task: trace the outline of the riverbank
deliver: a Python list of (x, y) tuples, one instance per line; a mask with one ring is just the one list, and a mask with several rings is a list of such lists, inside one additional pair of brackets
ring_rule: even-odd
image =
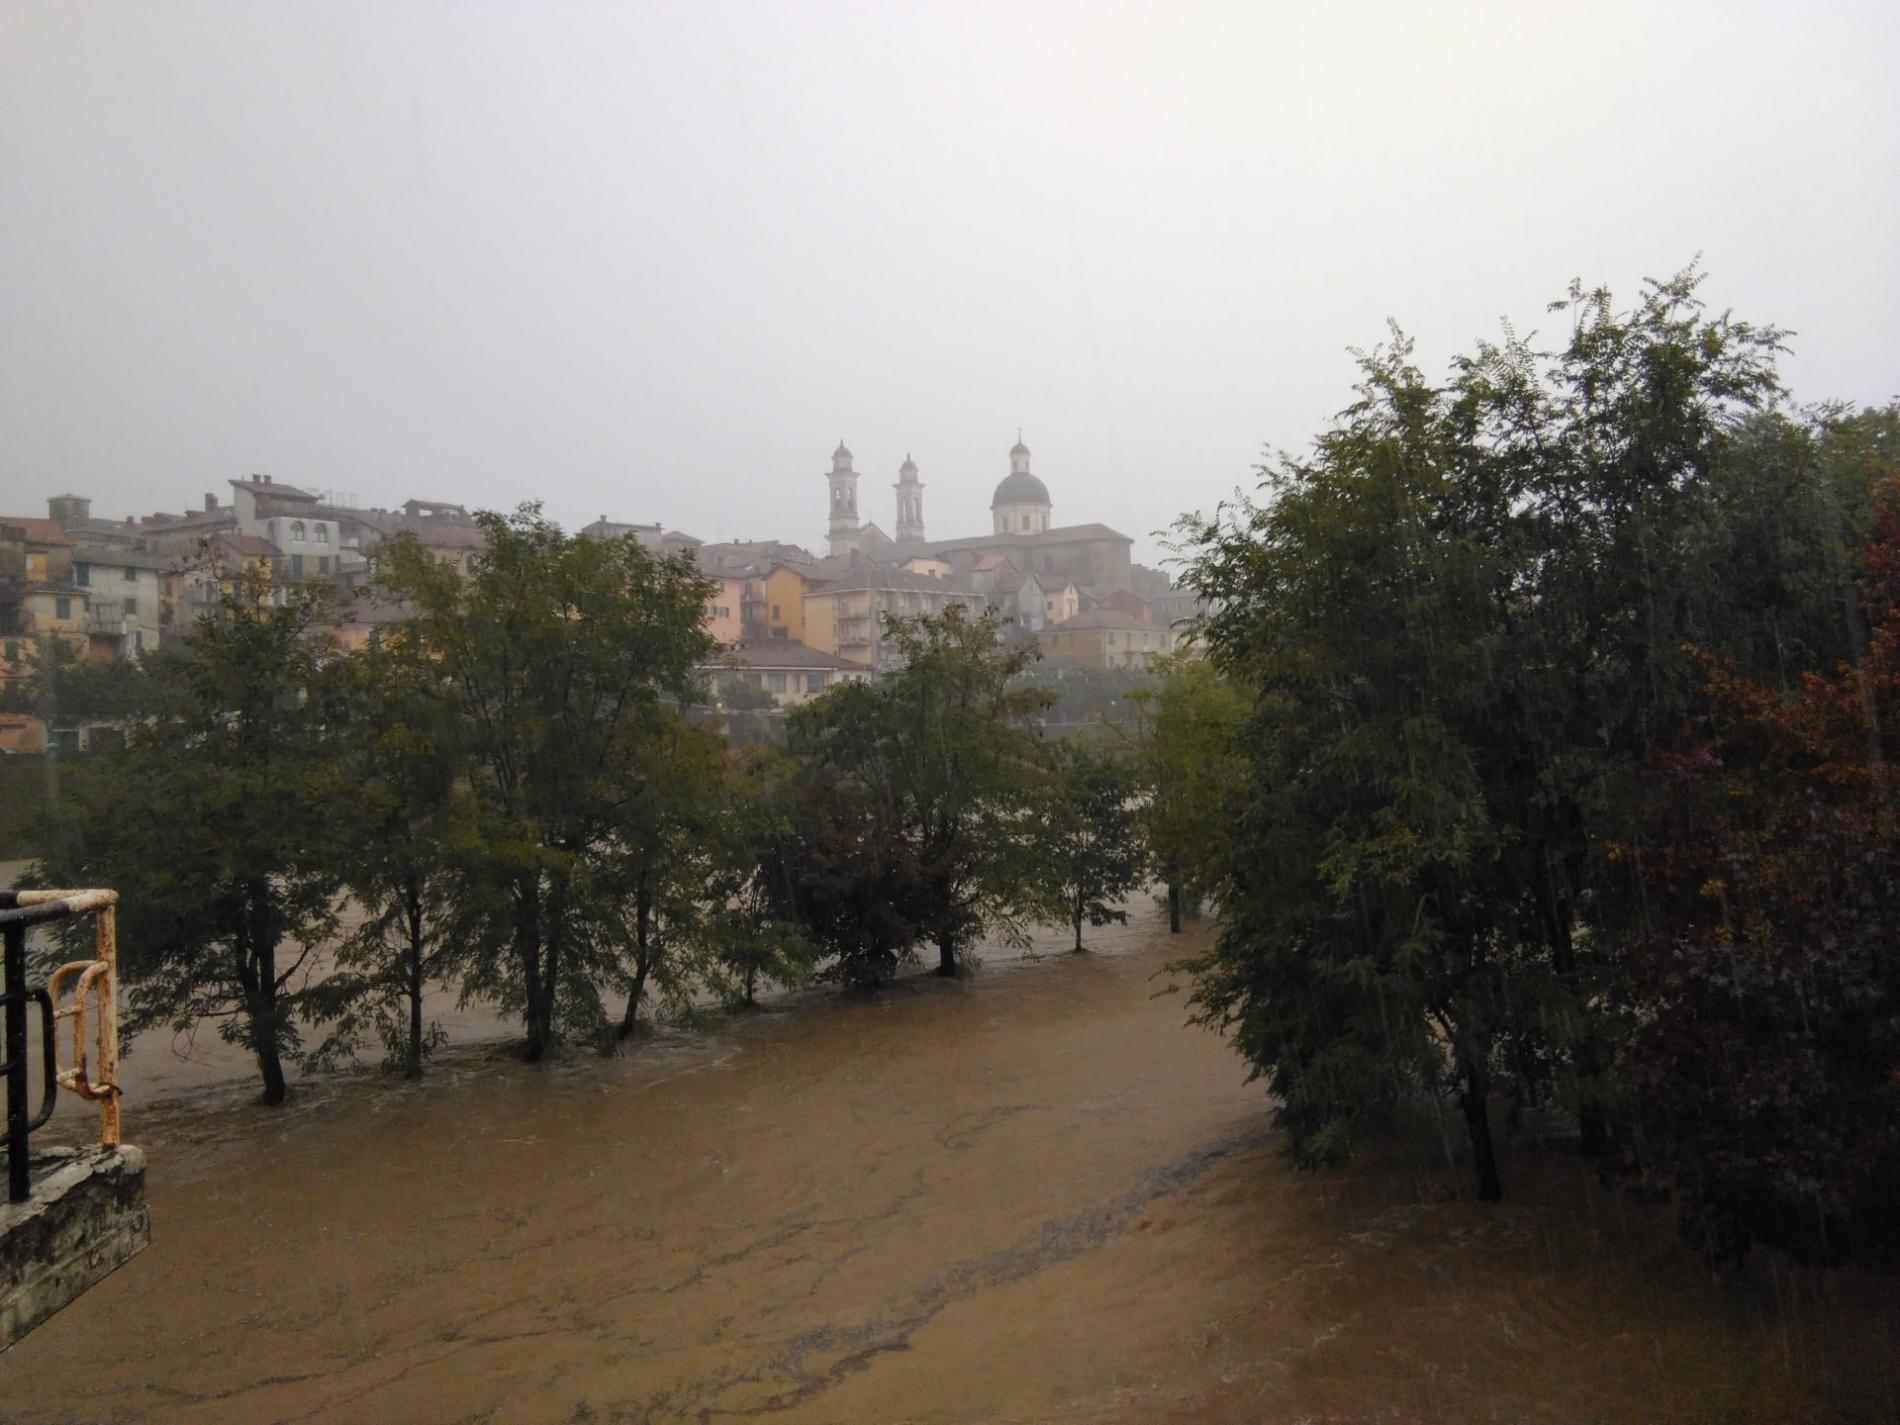
[(877, 996), (804, 995), (697, 1037), (665, 1038), (617, 1060), (582, 1054), (530, 1070), (487, 1045), (455, 1052), (420, 1086), (367, 1078), (308, 1084), (284, 1111), (195, 1094), (128, 1111), (148, 1158), (154, 1246), (0, 1361), (0, 1421), (503, 1422), (775, 1419), (788, 1421), (1873, 1420), (1898, 1414), (1893, 1292), (1861, 1275), (1796, 1272), (1769, 1255), (1718, 1281), (1675, 1243), (1665, 1217), (1603, 1190), (1564, 1152), (1521, 1151), (1508, 1163), (1508, 1202), (1481, 1208), (1437, 1155), (1396, 1153), (1343, 1173), (1295, 1174), (1276, 1157), (1263, 1094), (1218, 1037), (1187, 1027), (1161, 967), (1184, 947), (1142, 906), (1133, 927), (1096, 932), (1100, 953), (991, 964), (966, 981), (919, 977)]

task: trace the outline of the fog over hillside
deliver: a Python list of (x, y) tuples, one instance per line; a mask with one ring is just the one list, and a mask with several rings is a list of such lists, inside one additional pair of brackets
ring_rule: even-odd
[(1877, 401), (1893, 396), (1900, 275), (1890, 257), (1900, 217), (1900, 14), (1887, 5), (826, 5), (11, 5), (0, 24), (0, 480), (15, 507), (70, 487), (108, 515), (184, 506), (248, 471), (385, 505), (411, 495), (501, 506), (534, 495), (570, 527), (604, 514), (724, 537), (822, 542), (826, 455), (843, 436), (866, 475), (866, 515), (886, 521), (899, 462), (918, 461), (937, 530), (980, 529), (1020, 425), (1066, 522), (1101, 521), (1137, 537), (1137, 558), (1157, 557), (1149, 532), (1244, 481), (1264, 444), (1301, 447), (1340, 403), (1355, 346), (1380, 340), (1388, 315), (1420, 335), (1428, 368), (1508, 317), (1527, 330), (1573, 275), (1628, 293), (1703, 254), (1710, 301), (1798, 331), (1786, 372), (1798, 395)]

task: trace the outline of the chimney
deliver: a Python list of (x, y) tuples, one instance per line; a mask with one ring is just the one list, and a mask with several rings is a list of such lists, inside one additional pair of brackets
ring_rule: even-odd
[(216, 496), (212, 493), (206, 493), (203, 498), (204, 500), (204, 510), (207, 512), (215, 512), (218, 508)]

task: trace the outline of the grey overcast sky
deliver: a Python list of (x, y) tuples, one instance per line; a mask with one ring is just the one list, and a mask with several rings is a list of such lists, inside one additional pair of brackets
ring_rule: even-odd
[(1414, 333), (1430, 369), (1505, 318), (1530, 331), (1573, 275), (1627, 294), (1703, 254), (1710, 302), (1798, 332), (1784, 371), (1798, 398), (1885, 402), (1900, 389), (1900, 4), (1750, 3), (882, 3), (35, 3), (0, 0), (0, 511), (43, 514), (46, 494), (72, 489), (108, 516), (186, 506), (248, 471), (386, 506), (411, 495), (505, 508), (532, 496), (570, 526), (604, 513), (721, 538), (782, 538), (822, 549), (828, 455), (841, 435), (859, 457), (862, 510), (890, 530), (894, 472), (908, 450), (921, 466), (932, 537), (980, 531), (1019, 424), (1055, 499), (1055, 522), (1107, 521), (1155, 558), (1150, 532), (1250, 481), (1264, 447), (1301, 447), (1348, 398), (1352, 346), (1378, 342), (1389, 315)]

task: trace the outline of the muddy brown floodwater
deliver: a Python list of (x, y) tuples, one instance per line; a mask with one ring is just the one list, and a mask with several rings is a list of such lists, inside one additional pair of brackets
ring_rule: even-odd
[(367, 1079), (306, 1088), (286, 1111), (192, 1100), (128, 1106), (129, 1135), (149, 1150), (153, 1247), (0, 1359), (0, 1417), (8, 1421), (325, 1422), (1569, 1420), (1888, 1419), (1898, 1414), (1893, 1293), (1875, 1279), (1793, 1271), (1768, 1256), (1718, 1280), (1674, 1244), (1664, 1220), (1596, 1187), (1565, 1153), (1522, 1151), (1509, 1162), (1513, 1200), (1489, 1209), (1469, 1201), (1442, 1157), (1373, 1161), (1345, 1174), (1297, 1175), (1276, 1157), (1263, 1096), (1220, 1039), (1192, 1028), (1156, 973), (1179, 950), (1144, 908), (1131, 929), (1098, 933), (1096, 954), (992, 965), (958, 983), (919, 978), (875, 997), (803, 996), (703, 1035), (529, 1070), (486, 1049), (454, 1055), (420, 1088)]

